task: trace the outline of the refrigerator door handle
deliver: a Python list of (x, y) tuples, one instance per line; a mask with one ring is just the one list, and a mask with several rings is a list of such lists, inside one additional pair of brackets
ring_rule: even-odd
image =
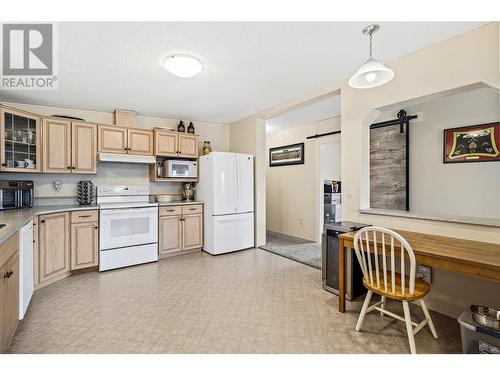
[(235, 189), (234, 200), (235, 198), (234, 207), (234, 211), (237, 212), (238, 200), (239, 196), (238, 198), (239, 192), (238, 193), (239, 181), (239, 175), (238, 160), (235, 155), (234, 168), (235, 177), (234, 179)]

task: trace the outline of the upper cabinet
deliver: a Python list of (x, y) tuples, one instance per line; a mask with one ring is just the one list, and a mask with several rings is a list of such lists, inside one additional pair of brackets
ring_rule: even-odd
[(127, 143), (127, 129), (114, 126), (98, 126), (98, 151), (101, 152), (119, 153), (126, 154), (128, 150)]
[(133, 128), (128, 129), (128, 153), (132, 154), (145, 155), (153, 155), (153, 132), (149, 130), (141, 130)]
[(154, 135), (155, 147), (154, 154), (157, 156), (171, 156), (175, 157), (178, 156), (178, 133), (172, 131), (164, 130), (160, 130), (154, 129)]
[(98, 126), (98, 151), (100, 152), (129, 154), (146, 155), (153, 155), (153, 131), (134, 128), (125, 128), (114, 126)]
[(74, 173), (89, 174), (96, 173), (97, 138), (97, 125), (83, 122), (72, 122), (72, 132), (71, 130), (72, 138), (71, 144), (72, 154), (72, 172)]
[(40, 172), (41, 168), (41, 149), (40, 151), (41, 122), (40, 117), (24, 111), (11, 109), (6, 107), (0, 107), (0, 171), (5, 172)]
[(72, 122), (68, 120), (53, 118), (44, 118), (42, 122), (43, 126), (42, 136), (43, 142), (43, 172), (54, 173), (76, 173), (89, 174), (96, 173), (97, 130), (97, 125), (83, 122)]
[(155, 143), (155, 150), (154, 154), (157, 156), (192, 158), (198, 158), (198, 136), (193, 134), (183, 133), (168, 130), (154, 129)]
[(43, 118), (42, 122), (43, 128), (42, 127), (43, 163), (43, 172), (58, 173), (69, 173), (71, 169), (71, 122), (66, 120), (62, 120), (50, 118)]

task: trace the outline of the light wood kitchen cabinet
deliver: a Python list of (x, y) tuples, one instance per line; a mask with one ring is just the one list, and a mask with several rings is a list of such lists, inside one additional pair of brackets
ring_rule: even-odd
[(97, 125), (83, 122), (71, 122), (71, 144), (72, 166), (72, 173), (87, 174), (96, 174), (97, 140)]
[(52, 118), (43, 118), (42, 122), (43, 156), (43, 172), (52, 173), (96, 173), (97, 137), (97, 125), (83, 122), (74, 122)]
[(154, 156), (165, 156), (189, 158), (198, 158), (198, 135), (178, 132), (168, 130), (154, 129), (154, 141), (155, 145), (154, 152)]
[(43, 166), (42, 171), (49, 173), (71, 173), (71, 122), (69, 121), (50, 118), (43, 118), (42, 122)]
[(81, 211), (75, 211), (71, 212), (71, 270), (75, 270), (85, 268), (98, 266), (98, 236), (99, 232), (98, 221), (98, 210), (83, 210)]
[(128, 153), (132, 154), (143, 155), (153, 155), (153, 132), (149, 130), (128, 129)]
[(153, 131), (133, 128), (124, 128), (113, 126), (98, 126), (98, 151), (102, 152), (143, 155), (153, 155)]
[(176, 157), (178, 149), (178, 135), (176, 132), (165, 130), (160, 130), (154, 129), (154, 145), (155, 143), (154, 152), (155, 156), (171, 156)]
[(82, 223), (71, 223), (71, 270), (81, 269), (84, 268), (98, 266), (98, 222), (84, 222)]
[(198, 158), (198, 135), (185, 134), (179, 133), (178, 138), (178, 149), (180, 157), (191, 158)]
[(98, 151), (101, 152), (117, 153), (126, 154), (128, 150), (127, 141), (127, 129), (114, 126), (104, 126), (100, 125), (98, 128)]
[(39, 284), (43, 286), (55, 281), (59, 280), (69, 275), (70, 269), (70, 221), (68, 212), (57, 213), (44, 215), (39, 216)]
[(187, 215), (183, 216), (182, 223), (182, 244), (183, 250), (188, 250), (200, 248), (203, 246), (203, 219), (202, 214), (195, 214), (193, 215)]
[(18, 324), (19, 310), (19, 237), (17, 233), (12, 236), (0, 246), (0, 353), (4, 353), (7, 349), (15, 333)]
[[(0, 108), (0, 171), (5, 172), (40, 172), (42, 168), (41, 161), (41, 117), (24, 111), (2, 106)], [(27, 166), (25, 159), (31, 160), (33, 163)]]
[(159, 214), (159, 255), (164, 255), (172, 253), (180, 253), (186, 250), (192, 250), (201, 249), (203, 245), (203, 206), (200, 204), (192, 204), (194, 205), (171, 206), (160, 207)]
[(178, 251), (182, 250), (182, 231), (181, 218), (180, 214), (175, 216), (167, 216), (159, 218), (159, 230), (160, 234), (159, 243), (159, 255)]
[(34, 282), (35, 290), (38, 285), (39, 283), (39, 233), (38, 229), (39, 227), (38, 220), (38, 216), (37, 216), (33, 218), (33, 258), (34, 278)]

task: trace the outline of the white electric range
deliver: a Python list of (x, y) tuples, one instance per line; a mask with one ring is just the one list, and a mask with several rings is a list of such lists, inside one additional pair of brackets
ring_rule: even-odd
[(97, 191), (97, 202), (100, 208), (99, 264), (99, 271), (103, 271), (138, 264), (150, 262), (158, 260), (158, 203), (149, 203), (149, 186), (98, 186)]

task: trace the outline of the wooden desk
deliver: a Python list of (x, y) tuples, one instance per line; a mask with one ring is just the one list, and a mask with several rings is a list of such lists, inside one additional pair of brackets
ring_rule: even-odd
[[(417, 264), (426, 265), (438, 269), (446, 270), (484, 279), (500, 282), (500, 244), (480, 242), (414, 232), (399, 230), (395, 230), (407, 240), (412, 248), (415, 254)], [(353, 240), (356, 232), (350, 232), (339, 235), (339, 312), (345, 312), (345, 249), (354, 248)]]

